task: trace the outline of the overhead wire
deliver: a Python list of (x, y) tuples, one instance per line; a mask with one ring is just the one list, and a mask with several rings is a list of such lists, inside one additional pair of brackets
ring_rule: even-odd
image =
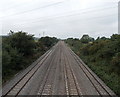
[[(116, 6), (115, 7), (112, 7), (110, 6), (110, 7), (102, 8), (102, 9), (98, 9), (97, 10), (95, 9), (95, 10), (90, 10), (90, 11), (82, 12), (83, 13), (69, 14), (69, 13), (71, 13), (71, 12), (68, 12), (68, 15), (61, 15), (61, 16), (48, 16), (48, 19), (45, 19), (46, 17), (41, 17), (39, 19), (41, 19), (41, 20), (37, 20), (37, 21), (30, 22), (30, 19), (29, 22), (27, 22), (25, 21), (26, 23), (38, 23), (38, 22), (45, 21), (42, 19), (41, 18), (44, 18), (45, 20), (52, 20), (57, 18), (68, 17), (68, 16), (71, 17), (71, 16), (81, 15), (89, 12), (95, 12), (100, 10), (101, 11), (101, 10), (104, 11), (104, 9), (111, 9), (111, 8), (116, 8)], [(54, 3), (47, 6), (47, 5), (42, 7), (42, 8), (48, 7), (48, 6), (51, 6), (55, 4), (56, 5), (56, 4), (59, 4), (60, 2)], [(102, 17), (92, 17), (92, 18), (90, 18), (90, 19), (94, 18), (95, 19), (96, 18), (97, 19), (97, 18), (103, 18), (103, 17), (106, 17), (106, 16), (102, 16)], [(36, 9), (28, 10), (28, 11), (24, 11), (24, 13), (31, 11)], [(107, 16), (114, 16), (115, 14), (112, 15), (107, 15)], [(88, 9), (88, 10), (93, 8), (88, 8), (86, 10)], [(81, 9), (81, 11), (86, 9)], [(22, 14), (22, 13), (19, 13), (19, 14)], [(77, 9), (76, 11), (78, 11)], [(58, 22), (57, 24), (59, 24)], [(62, 3), (62, 2), (61, 2)], [(62, 14), (63, 14), (63, 13)], [(51, 17), (51, 18), (50, 18)], [(34, 20), (34, 19), (33, 19)], [(36, 20), (36, 19), (35, 19)], [(24, 23), (25, 24), (25, 23)], [(56, 23), (55, 23), (56, 24)]]
[[(0, 18), (5, 18), (5, 17), (8, 17), (8, 16), (11, 17), (11, 16), (16, 16), (16, 15), (24, 14), (29, 12), (35, 11), (41, 9), (41, 8), (46, 8), (46, 7), (54, 6), (59, 4), (62, 3), (67, 0), (66, 0), (59, 2), (52, 3), (44, 6), (41, 6), (41, 7), (35, 8), (30, 10), (22, 11), (22, 12), (15, 13), (10, 15), (2, 16), (2, 17), (0, 17)], [(80, 9), (80, 10), (87, 10), (87, 9), (92, 9), (92, 8)], [(96, 7), (93, 7), (93, 8), (96, 8)], [(98, 7), (98, 6), (97, 6)]]
[[(59, 18), (68, 17), (66, 18), (73, 16), (81, 15), (85, 14), (89, 12), (94, 12), (99, 11), (97, 10), (95, 11), (88, 11), (74, 14), (63, 15), (59, 16), (53, 16), (49, 17), (51, 16), (45, 17), (41, 17), (37, 19), (33, 19), (31, 20), (35, 20), (37, 21), (33, 21), (31, 22), (30, 20), (22, 22), (25, 23), (31, 23), (43, 21), (45, 20), (43, 19), (47, 20), (51, 20)], [(105, 11), (103, 9), (100, 10)], [(106, 9), (105, 7), (104, 9)], [(109, 6), (109, 8), (110, 8), (110, 7)], [(114, 8), (115, 8), (115, 7), (114, 6)], [(107, 9), (108, 9), (108, 8), (107, 7)], [(40, 20), (39, 21), (39, 19), (40, 19)]]
[(23, 14), (34, 11), (35, 9), (35, 11), (40, 9), (48, 7), (57, 5), (62, 3), (64, 2), (57, 2), (53, 3), (39, 7), (33, 9), (20, 12), (9, 15), (0, 17), (0, 18), (4, 18), (10, 16), (8, 17), (16, 15)]
[[(87, 22), (92, 20), (96, 19), (100, 18), (98, 19), (102, 18), (114, 16), (116, 14), (110, 14), (108, 15), (97, 17), (95, 17), (85, 18), (85, 21), (82, 19), (83, 20), (81, 21), (80, 21), (81, 19), (78, 19), (72, 21), (72, 22), (70, 20), (69, 22), (67, 21), (68, 22), (57, 23), (45, 24), (45, 26), (48, 25), (61, 24), (70, 23), (71, 22), (72, 24), (73, 21), (76, 22), (77, 21), (78, 23), (78, 21), (83, 22), (86, 22), (87, 19)], [(24, 28), (31, 28), (31, 26), (30, 26), (25, 27), (24, 25)], [(36, 23), (41, 22), (39, 21), (35, 21), (37, 22), (33, 22)], [(37, 25), (40, 26), (40, 24)], [(17, 26), (19, 26), (18, 24)], [(43, 25), (43, 24), (42, 23), (42, 25)], [(32, 26), (33, 26), (33, 25), (32, 24)]]
[[(13, 8), (16, 9), (17, 7), (23, 7), (24, 5), (26, 5), (26, 2), (24, 2), (19, 4), (15, 4), (16, 5), (8, 6), (7, 8), (2, 9), (2, 10), (9, 10)], [(50, 3), (51, 1), (49, 0), (49, 2), (46, 3)], [(27, 2), (27, 6), (28, 4), (31, 4)], [(11, 5), (11, 3), (8, 4), (8, 5)], [(36, 2), (33, 2), (32, 4)], [(45, 4), (46, 2), (44, 2)], [(21, 5), (23, 5), (21, 6)], [(32, 0), (31, 0), (32, 1)], [(39, 0), (38, 1), (39, 1)], [(44, 0), (43, 0), (44, 1)], [(64, 0), (65, 1), (65, 0)], [(1, 10), (1, 9), (0, 9)]]

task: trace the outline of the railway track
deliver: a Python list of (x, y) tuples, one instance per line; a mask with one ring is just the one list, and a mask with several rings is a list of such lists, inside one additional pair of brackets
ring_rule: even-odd
[[(39, 89), (38, 94), (39, 95), (52, 95), (52, 79), (54, 79), (54, 74), (56, 73), (54, 73), (56, 69), (56, 66), (54, 65), (52, 65), (54, 61), (54, 58), (57, 57), (57, 53), (56, 55), (55, 53), (50, 63), (49, 62), (49, 66), (47, 70), (43, 80)], [(58, 49), (59, 49), (59, 48), (58, 47)]]
[(66, 72), (66, 75), (68, 78), (67, 82), (68, 80), (67, 84), (68, 82), (68, 87), (69, 95), (83, 95), (79, 86), (78, 87), (78, 83), (75, 75), (72, 68), (71, 67), (71, 63), (70, 63), (65, 51), (64, 50), (65, 57), (64, 55), (65, 59), (64, 57), (66, 63), (65, 64), (66, 70), (65, 68)]
[(115, 97), (115, 93), (109, 88), (106, 86), (104, 82), (100, 79), (99, 78), (96, 74), (91, 71), (88, 67), (75, 53), (69, 48), (67, 48), (67, 50), (76, 61), (78, 64), (80, 68), (84, 73), (93, 85), (94, 87), (98, 93), (99, 96), (100, 94), (100, 97), (102, 97), (106, 95), (110, 96), (111, 97)]
[(54, 49), (54, 46), (53, 49), (48, 50), (41, 58), (41, 60), (36, 63), (35, 64), (31, 69), (30, 67), (30, 70), (23, 75), (24, 76), (20, 78), (6, 93), (5, 94), (3, 90), (3, 96), (1, 97), (5, 97), (9, 95), (14, 95), (14, 97), (18, 96), (20, 92), (31, 78), (33, 77), (31, 76), (35, 76), (34, 75), (41, 66), (44, 61), (48, 58), (51, 53), (53, 53)]
[(69, 48), (67, 49), (70, 50), (70, 54), (73, 56), (76, 61), (77, 63), (78, 61), (79, 66), (83, 71), (84, 73), (88, 78), (93, 85), (97, 91), (98, 93), (101, 97), (105, 95), (109, 95), (110, 97), (114, 97), (115, 95), (115, 93), (105, 85), (103, 81), (100, 79), (99, 78), (96, 74), (91, 71), (88, 67), (75, 53)]
[[(5, 97), (9, 95), (11, 95), (14, 97), (16, 97), (20, 95), (27, 95), (25, 96), (34, 95), (76, 95), (79, 97), (87, 95), (95, 95), (101, 97), (106, 96), (111, 97), (116, 96), (114, 92), (108, 87), (105, 84), (97, 75), (90, 70), (88, 66), (84, 64), (84, 63), (71, 49), (67, 47), (63, 41), (60, 41), (52, 48), (47, 52), (36, 62), (25, 70), (25, 72), (23, 71), (18, 77), (14, 77), (17, 79), (16, 81), (13, 79), (15, 82), (14, 84), (6, 84), (7, 89), (3, 87), (3, 90), (8, 89), (5, 91), (3, 91), (3, 97)], [(19, 81), (18, 79), (16, 78), (19, 78)]]

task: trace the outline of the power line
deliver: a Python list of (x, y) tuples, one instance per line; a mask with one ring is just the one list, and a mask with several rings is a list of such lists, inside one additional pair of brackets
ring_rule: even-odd
[[(15, 9), (16, 7), (21, 7), (21, 5), (26, 5), (26, 3), (24, 2), (23, 3), (17, 4), (16, 5), (13, 5), (4, 9), (0, 9), (0, 10), (9, 10), (13, 8)], [(65, 1), (65, 0), (64, 0)], [(67, 0), (66, 1), (67, 1)], [(48, 3), (48, 2), (47, 3)], [(28, 3), (27, 3), (28, 4)], [(10, 5), (10, 4), (9, 5)], [(22, 7), (23, 7), (23, 6)]]
[(35, 8), (30, 10), (24, 11), (17, 13), (5, 16), (0, 17), (0, 18), (4, 18), (8, 16), (10, 16), (22, 14), (34, 11), (35, 9), (35, 11), (40, 9), (43, 8), (47, 8), (48, 7), (57, 5), (63, 3), (63, 0), (62, 2), (58, 2), (47, 5), (41, 7)]
[[(49, 17), (47, 18), (49, 19), (44, 19), (47, 20), (52, 20), (57, 18), (68, 17), (69, 15), (69, 17), (73, 16), (87, 14), (85, 13), (92, 12), (96, 12), (94, 11), (87, 11), (85, 12), (73, 14), (63, 15), (59, 16), (55, 16), (51, 17), (53, 16)], [(25, 23), (29, 23), (28, 22), (32, 23), (36, 22), (45, 21), (42, 19), (36, 21), (30, 22), (30, 20), (27, 22), (26, 20)], [(105, 11), (103, 9), (100, 10)], [(44, 18), (46, 17), (42, 17), (40, 18)], [(37, 19), (32, 19), (35, 20)], [(104, 9), (106, 9), (105, 7)], [(96, 11), (98, 11), (97, 9)], [(110, 8), (110, 7), (109, 6), (109, 8)], [(108, 9), (108, 8), (107, 7), (107, 9)]]
[[(0, 18), (4, 18), (10, 16), (18, 15), (23, 14), (34, 11), (39, 10), (39, 9), (48, 7), (52, 6), (57, 5), (64, 2), (65, 1), (60, 1), (62, 2), (58, 2), (47, 5), (41, 7), (35, 8), (30, 10), (24, 11), (17, 13), (5, 16), (0, 17)], [(84, 10), (91, 9), (93, 8), (88, 8), (84, 9), (76, 10), (77, 11)], [(97, 7), (92, 7), (95, 8)], [(110, 8), (112, 7), (107, 7)]]
[[(4, 9), (0, 9), (1, 10), (5, 10), (3, 11), (7, 10), (10, 10), (11, 9), (16, 7), (14, 6), (19, 7), (21, 5), (26, 5), (26, 3), (21, 3), (19, 4), (18, 4), (8, 7)], [(10, 4), (9, 3), (9, 5), (10, 5)]]
[[(90, 20), (98, 19), (98, 18), (105, 18), (106, 17), (114, 16), (115, 14), (109, 14), (110, 15), (100, 16), (100, 17), (92, 17), (92, 18), (87, 18), (85, 20), (90, 21)], [(65, 23), (64, 21), (63, 23), (52, 23), (52, 26), (53, 24), (62, 24)], [(41, 21), (37, 21), (33, 23), (37, 23)], [(72, 22), (74, 21), (77, 21), (78, 22), (78, 19), (77, 20), (73, 20)], [(31, 28), (31, 27), (24, 27), (24, 28)], [(84, 21), (82, 21), (83, 23)], [(49, 24), (46, 24), (49, 25)], [(83, 19), (82, 19), (83, 20)], [(81, 21), (80, 21), (81, 22)], [(50, 25), (51, 25), (51, 24)], [(39, 25), (40, 26), (40, 25)]]

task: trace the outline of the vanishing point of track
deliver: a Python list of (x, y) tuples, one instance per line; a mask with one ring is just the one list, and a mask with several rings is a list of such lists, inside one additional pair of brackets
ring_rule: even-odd
[(105, 84), (87, 65), (85, 65), (83, 61), (62, 41), (60, 41), (43, 55), (36, 61), (31, 65), (29, 67), (22, 71), (18, 74), (9, 82), (3, 87), (3, 97), (7, 97), (9, 95), (13, 95), (11, 96), (16, 97), (20, 95), (76, 95), (80, 96), (89, 95), (94, 95), (102, 97), (106, 95), (109, 97), (111, 97), (115, 96), (115, 93), (107, 86)]

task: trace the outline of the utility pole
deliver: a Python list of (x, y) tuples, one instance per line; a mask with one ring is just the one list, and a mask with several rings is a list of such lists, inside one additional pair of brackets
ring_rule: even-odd
[(120, 0), (118, 3), (118, 34), (120, 34)]
[(39, 34), (39, 37), (41, 37), (41, 34)]
[(45, 32), (43, 30), (43, 38), (45, 36)]

